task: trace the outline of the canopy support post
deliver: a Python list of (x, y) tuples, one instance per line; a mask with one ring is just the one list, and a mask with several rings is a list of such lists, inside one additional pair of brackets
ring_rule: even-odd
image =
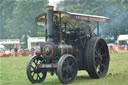
[(61, 22), (62, 22), (61, 19), (61, 13), (59, 13), (59, 23), (60, 21), (59, 25), (60, 35), (60, 40), (62, 40), (62, 33)]
[(101, 34), (99, 32), (99, 22), (97, 22), (97, 35)]

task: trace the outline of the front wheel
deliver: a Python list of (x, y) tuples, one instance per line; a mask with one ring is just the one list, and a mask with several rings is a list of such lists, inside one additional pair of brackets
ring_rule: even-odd
[(29, 80), (33, 83), (39, 83), (44, 81), (46, 77), (47, 73), (48, 72), (41, 70), (43, 69), (37, 68), (37, 64), (41, 64), (40, 63), (42, 60), (42, 58), (37, 56), (33, 56), (28, 62), (26, 72), (27, 70), (27, 76)]
[(57, 66), (57, 73), (58, 77), (61, 82), (61, 83), (65, 84), (72, 83), (75, 79), (77, 75), (77, 67), (78, 69), (76, 59), (71, 55), (66, 54), (62, 56), (59, 60)]

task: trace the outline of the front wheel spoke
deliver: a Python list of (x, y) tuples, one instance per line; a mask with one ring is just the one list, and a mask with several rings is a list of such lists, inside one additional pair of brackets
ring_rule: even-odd
[(41, 78), (39, 74), (38, 72), (37, 76), (38, 74), (39, 81)]
[(32, 70), (31, 73), (35, 71), (33, 70)]
[(34, 70), (34, 66), (31, 65), (31, 66)]
[(70, 65), (71, 68), (73, 65), (73, 63), (68, 64)]
[(34, 78), (35, 73), (33, 73), (32, 77)]
[(62, 74), (65, 79), (66, 76), (66, 72), (62, 72), (64, 73)]
[(69, 73), (69, 78), (72, 78), (72, 72)]
[(68, 81), (72, 79), (71, 78), (70, 74), (68, 74), (68, 78), (67, 79)]
[(38, 58), (37, 61), (37, 65), (39, 61), (39, 60)]
[(37, 58), (36, 60), (34, 60), (35, 65), (37, 66), (38, 60)]
[(35, 63), (36, 63), (36, 59), (32, 61), (34, 62)]
[(69, 66), (73, 69), (74, 69), (74, 65), (75, 66), (73, 62), (73, 64)]
[(67, 82), (68, 76), (68, 74), (65, 75), (65, 79)]
[(62, 71), (63, 72), (67, 71), (66, 70), (66, 67), (64, 65)]
[(98, 56), (99, 52), (97, 51), (99, 50), (95, 51), (96, 56)]
[(74, 69), (75, 71), (75, 66), (74, 65), (71, 67), (73, 71)]
[(36, 81), (38, 81), (38, 72), (37, 74)]
[(37, 67), (37, 63), (35, 62), (34, 63)]

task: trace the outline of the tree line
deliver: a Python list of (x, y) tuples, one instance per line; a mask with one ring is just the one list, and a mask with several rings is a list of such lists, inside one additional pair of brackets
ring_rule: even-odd
[(0, 29), (1, 33), (0, 31), (1, 38), (10, 38), (8, 39), (12, 38), (16, 38), (21, 39), (24, 35), (28, 35), (32, 37), (41, 36), (44, 34), (42, 32), (42, 35), (38, 34), (38, 31), (40, 31), (41, 27), (37, 25), (37, 23), (35, 21), (35, 17), (42, 13), (45, 9), (48, 3), (48, 1), (46, 0), (0, 0), (0, 16), (1, 14), (0, 23), (1, 23), (0, 25)]
[[(35, 17), (39, 15), (45, 11), (48, 4), (48, 0), (0, 0), (0, 38), (17, 38), (21, 39), (23, 36), (24, 35), (28, 35), (32, 37), (44, 36), (44, 31), (42, 27), (38, 26), (36, 22), (35, 21)], [(128, 34), (128, 0), (62, 0), (61, 2), (57, 4), (57, 10), (69, 11), (71, 12), (89, 14), (103, 16), (109, 17), (110, 19), (108, 23), (104, 24), (101, 23), (100, 28), (101, 28), (100, 32), (106, 37), (112, 37), (116, 40), (119, 34)]]
[(96, 15), (105, 16), (110, 18), (109, 22), (106, 24), (102, 24), (101, 22), (100, 27), (100, 31), (103, 36), (107, 38), (114, 38), (112, 39), (117, 40), (117, 37), (121, 34), (128, 34), (128, 0), (64, 0), (59, 3), (57, 8), (59, 9), (57, 10), (62, 10), (74, 12), (88, 14)]

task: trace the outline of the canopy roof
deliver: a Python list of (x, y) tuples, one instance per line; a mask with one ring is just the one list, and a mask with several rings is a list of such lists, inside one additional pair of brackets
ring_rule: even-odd
[[(70, 12), (58, 11), (54, 11), (54, 15), (58, 16), (61, 15), (61, 18), (65, 16), (69, 16), (70, 17), (73, 19), (79, 20), (92, 21), (101, 22), (105, 22), (109, 20), (109, 18), (101, 16), (91, 15), (86, 14), (74, 13)], [(46, 13), (45, 13), (41, 14), (41, 15), (36, 17), (36, 18), (37, 23), (39, 21), (45, 20)]]
[(124, 40), (128, 41), (128, 34), (126, 35), (119, 35), (118, 40), (121, 41), (126, 41)]

